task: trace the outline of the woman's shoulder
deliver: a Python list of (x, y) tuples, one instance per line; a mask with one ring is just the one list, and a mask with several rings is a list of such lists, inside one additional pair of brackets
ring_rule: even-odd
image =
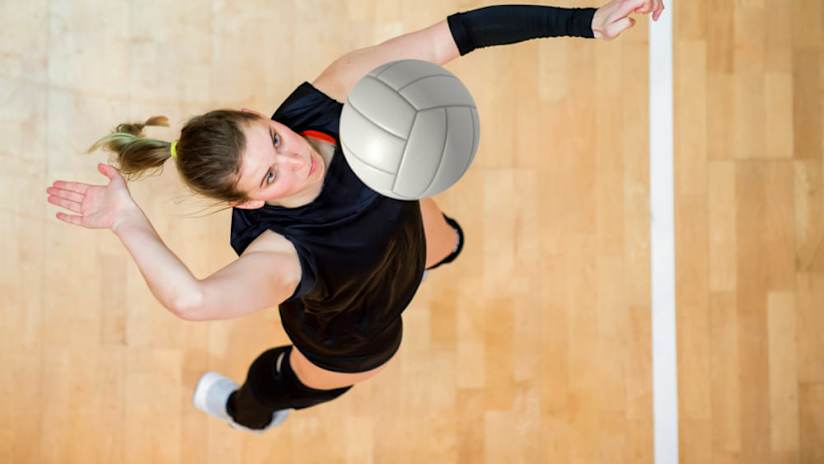
[(341, 103), (345, 101), (347, 95), (343, 87), (338, 84), (335, 80), (328, 76), (322, 75), (310, 83), (314, 88), (339, 103)]
[(283, 235), (268, 229), (264, 229), (246, 248), (241, 255), (256, 252), (272, 252), (281, 253), (294, 256), (296, 264), (298, 262), (297, 251), (293, 243)]
[[(257, 252), (274, 253), (280, 258), (272, 260), (272, 265), (277, 266), (277, 274), (284, 276), (293, 276), (287, 284), (294, 291), (299, 286), (302, 279), (302, 269), (296, 246), (284, 236), (268, 229), (266, 229), (248, 245), (237, 259), (242, 259), (249, 254)], [(280, 257), (287, 258), (282, 260)]]

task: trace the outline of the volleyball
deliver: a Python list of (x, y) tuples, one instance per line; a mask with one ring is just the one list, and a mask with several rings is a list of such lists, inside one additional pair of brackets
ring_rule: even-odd
[(414, 200), (434, 195), (447, 189), (461, 178), (472, 163), (479, 143), (480, 127), (475, 102), (464, 84), (452, 73), (439, 65), (426, 61), (409, 59), (390, 62), (375, 68), (357, 82), (344, 103), (340, 119), (340, 137), (343, 153), (353, 172), (368, 186), (382, 195), (401, 200)]

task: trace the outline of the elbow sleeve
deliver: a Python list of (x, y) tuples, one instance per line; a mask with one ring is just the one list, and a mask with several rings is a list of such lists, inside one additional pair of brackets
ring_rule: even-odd
[(461, 56), (470, 52), (477, 48), (515, 43), (536, 38), (567, 36), (587, 38), (594, 38), (591, 24), (596, 8), (567, 8), (533, 5), (501, 5), (481, 8), (467, 12), (460, 12), (446, 17), (449, 27)]

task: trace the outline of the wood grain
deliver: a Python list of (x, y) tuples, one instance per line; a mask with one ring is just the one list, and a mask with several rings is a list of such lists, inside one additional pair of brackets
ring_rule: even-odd
[[(341, 54), (494, 2), (377, 1), (122, 2), (50, 1), (0, 3), (0, 116), (0, 213), (1, 293), (0, 335), (0, 463), (111, 463), (404, 462), (652, 463), (648, 63), (648, 21), (640, 16), (637, 26), (612, 43), (558, 37), (478, 50), (446, 66), (464, 81), (477, 102), (483, 134), (475, 163), (458, 185), (436, 198), (443, 210), (463, 224), (467, 243), (460, 259), (431, 273), (404, 315), (404, 339), (397, 363), (336, 401), (293, 413), (284, 425), (260, 437), (242, 433), (191, 406), (192, 389), (202, 373), (213, 369), (242, 383), (251, 360), (267, 348), (289, 343), (274, 308), (234, 321), (195, 323), (174, 319), (153, 298), (127, 252), (110, 232), (83, 229), (57, 221), (43, 191), (57, 178), (103, 184), (94, 167), (106, 154), (79, 154), (118, 123), (167, 114), (173, 127), (148, 129), (148, 137), (174, 140), (188, 118), (216, 108), (250, 108), (270, 114), (300, 82), (312, 79)], [(689, 1), (666, 4), (674, 18), (675, 175), (680, 445), (682, 463), (824, 463), (824, 117), (824, 4), (818, 0), (793, 0), (780, 6), (761, 0)], [(209, 203), (188, 194), (171, 164), (160, 175), (130, 184), (131, 191), (169, 247), (201, 278), (236, 258), (228, 245), (229, 211), (202, 210)], [(557, 6), (590, 6), (565, 0)]]

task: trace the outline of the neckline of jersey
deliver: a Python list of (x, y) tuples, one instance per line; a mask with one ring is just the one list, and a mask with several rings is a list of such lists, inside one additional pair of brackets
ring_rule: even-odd
[(303, 135), (324, 141), (328, 142), (336, 146), (337, 146), (337, 142), (332, 136), (320, 131), (314, 130), (305, 130), (300, 133)]

